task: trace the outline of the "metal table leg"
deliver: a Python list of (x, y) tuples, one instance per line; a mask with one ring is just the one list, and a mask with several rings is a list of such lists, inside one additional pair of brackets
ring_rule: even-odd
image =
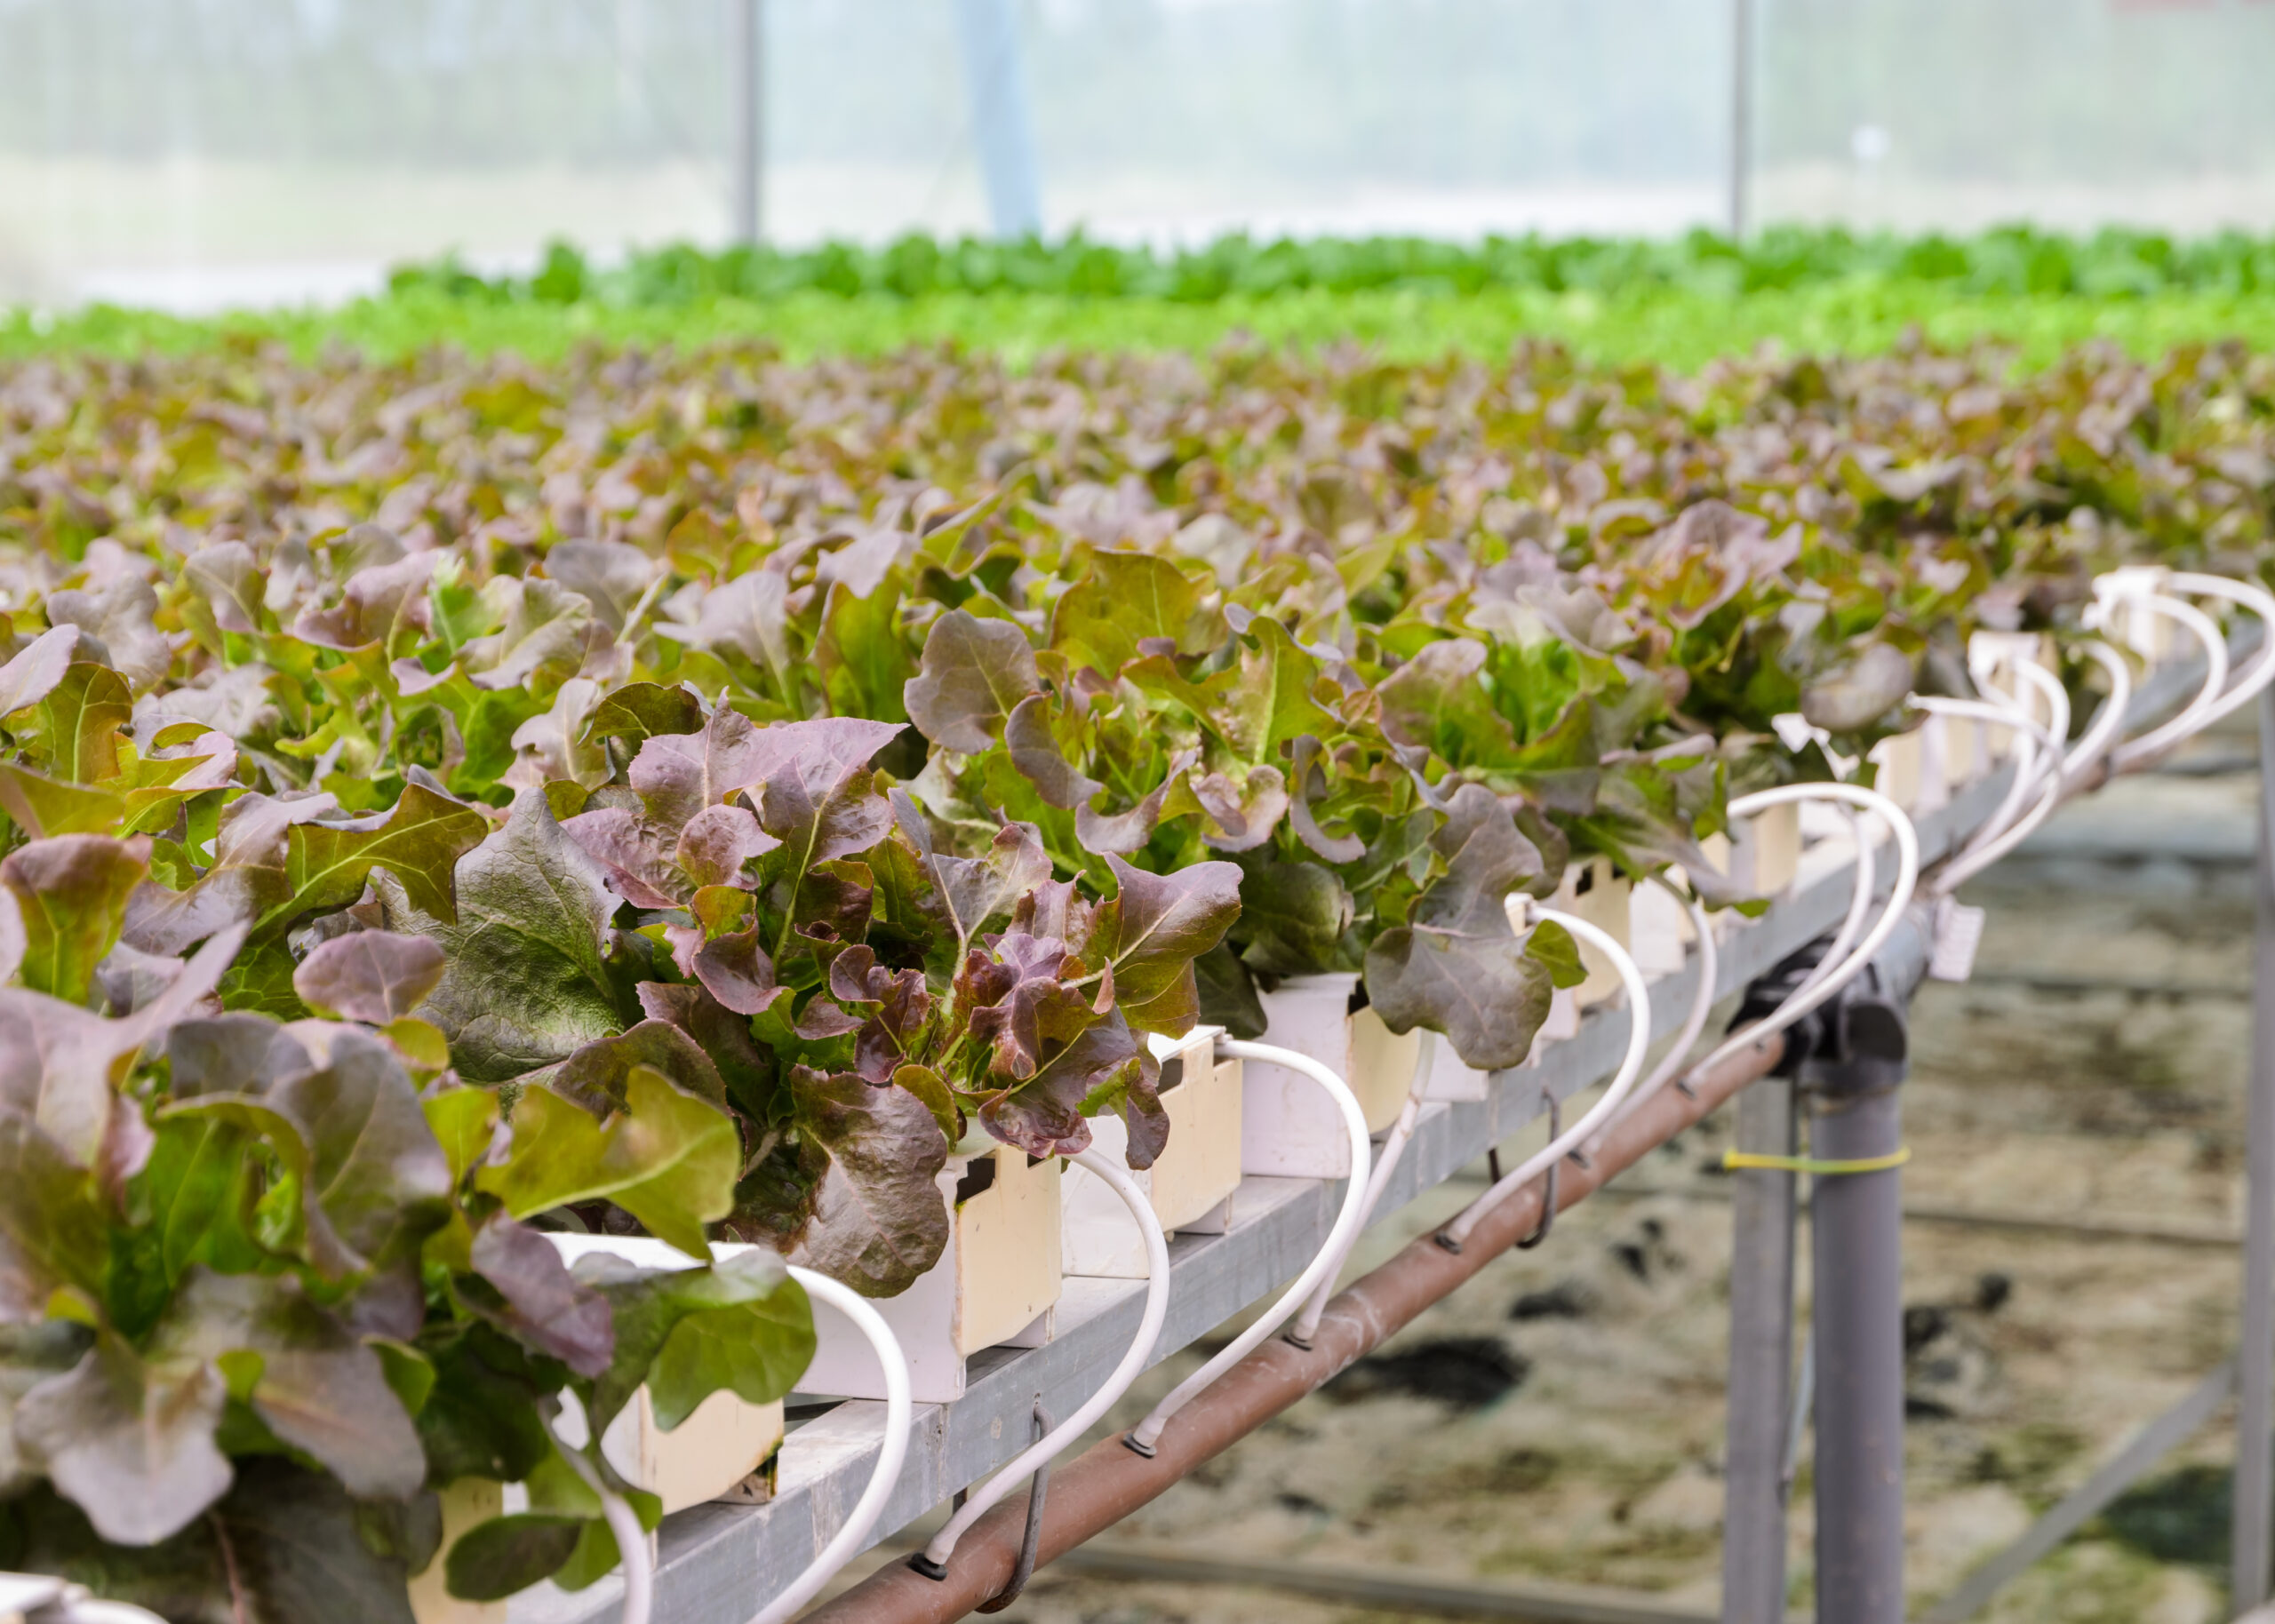
[[(1777, 1169), (1751, 1169), (1733, 1174), (1733, 1222), (1721, 1624), (1784, 1624), (1786, 1596), (1786, 1509), (1783, 1467), (1790, 1395), (1792, 1337), (1796, 1174)], [(1738, 1097), (1735, 1143), (1743, 1151), (1790, 1157), (1794, 1151), (1793, 1087), (1787, 1079), (1771, 1077), (1753, 1084)]]

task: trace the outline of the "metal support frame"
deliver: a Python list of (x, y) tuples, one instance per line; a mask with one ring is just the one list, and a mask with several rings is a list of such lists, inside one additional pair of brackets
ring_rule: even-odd
[(957, 0), (957, 13), (973, 135), (980, 163), (994, 235), (1006, 239), (1040, 234), (1043, 225), (1038, 163), (1017, 15), (1013, 0)]
[[(1903, 1624), (1904, 1351), (1902, 1329), (1900, 1173), (1889, 1170), (1816, 1179), (1812, 1202), (1813, 1316), (1816, 1355), (1816, 1583), (1819, 1618), (1832, 1624)], [(1892, 1086), (1861, 1093), (1824, 1091), (1809, 1100), (1812, 1155), (1839, 1160), (1882, 1158), (1901, 1149), (1900, 1094)]]
[(1900, 1087), (1908, 1072), (1908, 1005), (1925, 975), (1934, 940), (1931, 909), (1917, 904), (1876, 960), (1818, 1013), (1811, 1055), (1801, 1071), (1810, 1118), (1811, 1160), (1824, 1164), (1888, 1163), (1874, 1171), (1822, 1172), (1814, 1176), (1812, 1199), (1813, 1329), (1816, 1355), (1816, 1592), (1819, 1618), (1840, 1624), (1903, 1624), (1904, 1372), (1901, 1263), (1903, 1134)]
[(2113, 1459), (2034, 1523), (2020, 1539), (1969, 1575), (1961, 1585), (1924, 1615), (1920, 1624), (1963, 1624), (1985, 1606), (1999, 1588), (2048, 1555), (2125, 1493), (2209, 1420), (2234, 1389), (2236, 1365), (2231, 1359), (2216, 1367), (2174, 1406), (2143, 1428)]
[[(794, 1416), (774, 1501), (765, 1507), (700, 1506), (667, 1519), (661, 1531), (655, 1605), (676, 1624), (742, 1624), (756, 1599), (773, 1593), (811, 1560), (874, 1461), (883, 1406), (858, 1401)], [(879, 1530), (900, 1526), (1005, 1463), (1022, 1445), (1034, 1400), (1076, 1407), (1133, 1333), (1145, 1286), (1135, 1280), (1071, 1279), (1058, 1310), (1058, 1339), (1037, 1349), (992, 1349), (977, 1356), (967, 1397), (952, 1405), (919, 1407), (907, 1466)], [(1326, 1182), (1252, 1178), (1242, 1185), (1227, 1234), (1180, 1237), (1171, 1244), (1172, 1302), (1155, 1358), (1164, 1358), (1292, 1278), (1325, 1238), (1333, 1218), (1337, 1187)], [(1612, 1072), (1626, 1043), (1627, 1011), (1608, 1006), (1591, 1012), (1577, 1036), (1548, 1047), (1534, 1065), (1496, 1074), (1487, 1103), (1428, 1105), (1373, 1219), (1377, 1222), (1478, 1159), (1481, 1147), (1508, 1141), (1545, 1111), (1544, 1090), (1566, 1098)], [(1720, 951), (1718, 992), (1734, 994), (1835, 926), (1849, 906), (1852, 865), (1820, 848), (1806, 856), (1795, 889), (1760, 919), (1739, 924)], [(619, 1617), (621, 1583), (614, 1574), (573, 1595), (543, 1584), (512, 1598), (511, 1624), (606, 1624)], [(1998, 807), (2007, 787), (2003, 771), (1961, 790), (1950, 805), (1919, 820), (1922, 851), (1929, 860), (1953, 848)], [(1683, 1021), (1700, 967), (1694, 954), (1681, 971), (1653, 983), (1654, 1036), (1666, 1037)], [(1565, 1187), (1592, 1188), (1598, 1179), (1569, 1166), (1559, 1174)], [(1531, 1228), (1538, 1215), (1521, 1201), (1525, 1218), (1510, 1240)]]
[(2271, 1422), (2275, 1422), (2275, 689), (2263, 695), (2259, 705), (2261, 799), (2256, 854), (2253, 1041), (2247, 1120), (2247, 1206), (2238, 1377), (2239, 1411), (2231, 1543), (2231, 1600), (2236, 1612), (2256, 1607), (2270, 1597), (2271, 1537), (2275, 1537), (2275, 1439), (2271, 1439)]
[(1753, 113), (1752, 108), (1755, 38), (1752, 0), (1730, 0), (1732, 29), (1731, 43), (1732, 55), (1728, 191), (1728, 229), (1733, 241), (1743, 241), (1751, 227), (1750, 219)]
[(736, 243), (754, 247), (761, 239), (763, 222), (764, 127), (764, 0), (730, 0), (732, 95), (731, 211), (733, 236)]
[[(1908, 1007), (1933, 951), (1932, 908), (1915, 904), (1875, 959), (1825, 1004), (1794, 1025), (1781, 1073), (1797, 1076), (1811, 1123), (1814, 1406), (1816, 1421), (1816, 1587), (1820, 1618), (1839, 1624), (1903, 1624), (1904, 1364), (1901, 1282), (1900, 1087), (1908, 1070)], [(1792, 1170), (1744, 1169), (1741, 1181), (1773, 1173), (1787, 1183), (1735, 1192), (1729, 1472), (1725, 1518), (1725, 1624), (1772, 1624), (1783, 1616), (1786, 1365), (1790, 1348)], [(1829, 943), (1816, 943), (1751, 988), (1741, 1023), (1776, 1008), (1814, 971)], [(1791, 1142), (1791, 1123), (1758, 1084), (1753, 1134)]]
[[(1722, 1624), (1781, 1624), (1785, 1616), (1787, 1527), (1783, 1465), (1792, 1375), (1796, 1215), (1796, 1174), (1761, 1167), (1732, 1175), (1733, 1228), (1724, 1520)], [(1795, 1145), (1793, 1087), (1786, 1078), (1770, 1077), (1753, 1085), (1737, 1098), (1735, 1143), (1740, 1150), (1789, 1157)]]
[[(872, 1469), (882, 1437), (882, 1405), (847, 1403), (794, 1413), (774, 1501), (763, 1507), (702, 1506), (668, 1518), (660, 1531), (656, 1607), (677, 1624), (737, 1624), (810, 1561)], [(1074, 1279), (1059, 1306), (1059, 1339), (1038, 1349), (994, 1349), (977, 1357), (968, 1395), (954, 1405), (920, 1406), (902, 1479), (880, 1528), (898, 1527), (1002, 1465), (1022, 1447), (1034, 1402), (1079, 1404), (1127, 1341), (1138, 1315), (1142, 1282)], [(1147, 1499), (1206, 1457), (1275, 1412), (1250, 1389), (1289, 1360), (1329, 1374), (1417, 1310), (1422, 1294), (1408, 1280), (1398, 1316), (1383, 1317), (1379, 1304), (1330, 1310), (1316, 1355), (1270, 1343), (1185, 1416), (1159, 1462), (1145, 1463), (1109, 1439), (1055, 1482), (1040, 1556), (1045, 1562), (1114, 1518), (1084, 1514), (1085, 1483), (1119, 1505), (1137, 1474)], [(1337, 1190), (1323, 1182), (1252, 1179), (1243, 1185), (1231, 1230), (1172, 1243), (1172, 1309), (1155, 1356), (1163, 1358), (1289, 1280), (1328, 1235)], [(1496, 1074), (1486, 1103), (1427, 1107), (1376, 1221), (1475, 1161), (1481, 1147), (1510, 1138), (1543, 1110), (1543, 1087), (1566, 1097), (1609, 1073), (1625, 1044), (1625, 1010), (1592, 1011), (1576, 1038), (1550, 1047), (1535, 1067)], [(1806, 855), (1796, 888), (1760, 919), (1738, 925), (1721, 954), (1717, 992), (1736, 993), (1839, 922), (1848, 904), (1852, 869), (1820, 851)], [(1564, 1172), (1559, 1205), (1569, 1206), (1643, 1152), (1646, 1128), (1656, 1144), (1736, 1091), (1736, 1079), (1692, 1103), (1672, 1089), (1616, 1161)], [(512, 1624), (606, 1624), (620, 1616), (621, 1579), (613, 1574), (574, 1596), (541, 1585), (512, 1599)], [(2008, 784), (2003, 770), (1959, 790), (1949, 805), (1918, 819), (1923, 862), (1944, 856), (1997, 808)], [(958, 1548), (989, 1584), (967, 1607), (994, 1595), (1013, 1572), (1026, 1509), (1006, 1501)], [(1695, 955), (1681, 972), (1654, 983), (1655, 1037), (1679, 1025), (1699, 973)], [(2184, 667), (2156, 676), (2135, 694), (2135, 714), (2147, 719), (2177, 705), (2201, 678)], [(1494, 1215), (1510, 1244), (1539, 1221), (1537, 1187)], [(1404, 1273), (1471, 1268), (1425, 1241)], [(946, 1604), (929, 1580), (908, 1619)], [(1223, 1423), (1186, 1449), (1205, 1416)]]

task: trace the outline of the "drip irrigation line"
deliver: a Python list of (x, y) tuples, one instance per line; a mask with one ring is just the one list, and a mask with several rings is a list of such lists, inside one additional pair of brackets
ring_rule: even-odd
[[(1658, 1064), (1623, 1103), (1612, 1123), (1638, 1109), (1682, 1075), (1690, 1056), (1711, 1018), (1719, 982), (1719, 948), (1712, 922), (1696, 897), (1685, 893), (1662, 875), (1653, 875), (1648, 882), (1657, 885), (1684, 908), (1691, 924), (1693, 940), (1689, 945), (1697, 951), (1696, 986), (1685, 1022), (1663, 1054)], [(1858, 859), (1860, 872), (1870, 864), (1870, 848), (1859, 833)], [(1592, 1158), (1600, 1150), (1600, 1133), (1585, 1146), (1583, 1154)], [(1555, 1140), (1561, 1129), (1552, 1110), (1550, 1138)], [(1851, 909), (1851, 922), (1861, 923), (1862, 902)], [(1861, 881), (1860, 891), (1870, 892), (1870, 881)], [(1846, 951), (1845, 943), (1855, 934), (1850, 931), (1837, 951)], [(1499, 1182), (1497, 1149), (1494, 1182)]]
[[(1905, 1222), (1952, 1227), (1985, 1229), (2080, 1239), (2149, 1243), (2190, 1248), (2231, 1250), (2243, 1244), (2240, 1232), (2205, 1228), (2127, 1223), (1924, 1204), (1907, 1204), (1901, 1210)], [(1622, 1201), (1671, 1199), (1705, 1204), (1728, 1204), (1732, 1192), (1718, 1185), (1672, 1186), (1632, 1182), (1611, 1185), (1600, 1193)], [(1447, 1182), (1477, 1182), (1477, 1175), (1464, 1173)], [(1798, 1221), (1807, 1224), (1809, 1216), (1804, 1210)]]
[(2247, 983), (2068, 974), (2056, 971), (1976, 969), (1969, 978), (1970, 984), (2024, 987), (2035, 991), (2071, 995), (2105, 992), (2134, 997), (2174, 999), (2249, 999), (2255, 990)]
[(1916, 829), (1910, 816), (1883, 794), (1846, 783), (1784, 785), (1736, 798), (1730, 802), (1728, 812), (1734, 819), (1778, 805), (1812, 800), (1840, 801), (1872, 813), (1888, 829), (1896, 848), (1897, 871), (1882, 913), (1866, 935), (1833, 970), (1812, 972), (1803, 985), (1762, 1020), (1732, 1033), (1701, 1063), (1701, 1070), (1715, 1069), (1734, 1055), (1784, 1047), (1773, 1039), (1813, 1010), (1831, 1000), (1872, 960), (1903, 922), (1919, 880), (1921, 856)]
[[(571, 1444), (555, 1430), (559, 1454), (600, 1503), (605, 1525), (617, 1546), (625, 1589), (621, 1615), (626, 1624), (648, 1624), (651, 1615), (657, 1548), (632, 1504), (605, 1481), (583, 1448)], [(572, 1414), (582, 1424), (586, 1440), (600, 1453), (602, 1429), (594, 1426), (582, 1401), (572, 1393), (563, 1394), (563, 1404), (575, 1406)]]
[(1351, 1140), (1351, 1167), (1338, 1214), (1328, 1240), (1291, 1287), (1264, 1315), (1200, 1370), (1186, 1378), (1122, 1440), (1134, 1457), (1152, 1458), (1165, 1431), (1181, 1413), (1206, 1397), (1212, 1385), (1224, 1379), (1297, 1311), (1323, 1279), (1333, 1279), (1364, 1221), (1370, 1182), (1372, 1146), (1361, 1109), (1341, 1076), (1312, 1057), (1274, 1045), (1219, 1038), (1216, 1047), (1219, 1055), (1278, 1064), (1304, 1074), (1327, 1092), (1337, 1108)]
[(1357, 1229), (1353, 1231), (1337, 1256), (1334, 1268), (1321, 1275), (1317, 1288), (1295, 1322), (1283, 1334), (1298, 1348), (1309, 1347), (1319, 1319), (1332, 1297), (1350, 1254), (1388, 1186), (1415, 1132), (1435, 1060), (1436, 1034), (1425, 1028), (1421, 1031), (1415, 1073), (1399, 1114), (1375, 1158)]
[(1153, 1543), (1114, 1541), (1078, 1548), (1060, 1558), (1061, 1571), (1090, 1577), (1252, 1588), (1394, 1609), (1402, 1614), (1528, 1620), (1532, 1624), (1713, 1624), (1712, 1615), (1672, 1604), (1652, 1595), (1591, 1587), (1485, 1581), (1417, 1571), (1285, 1560), (1199, 1556)]
[(1163, 1232), (1153, 1211), (1149, 1196), (1113, 1158), (1094, 1148), (1075, 1153), (1069, 1160), (1105, 1183), (1122, 1202), (1140, 1232), (1147, 1259), (1147, 1290), (1140, 1326), (1113, 1373), (1074, 1413), (1067, 1416), (971, 1494), (928, 1544), (915, 1568), (936, 1581), (941, 1579), (966, 1530), (1022, 1480), (1034, 1475), (1037, 1481), (1057, 1456), (1100, 1418), (1146, 1367), (1166, 1318), (1169, 1289), (1169, 1265)]
[[(1127, 1517), (1369, 1353), (1490, 1264), (1538, 1224), (1543, 1205), (1538, 1186), (1525, 1186), (1483, 1216), (1471, 1246), (1454, 1254), (1425, 1235), (1332, 1300), (1308, 1352), (1281, 1340), (1264, 1342), (1188, 1405), (1162, 1433), (1150, 1459), (1126, 1449), (1120, 1437), (1106, 1438), (1055, 1473), (1038, 1551), (1044, 1565)], [(1002, 1589), (1013, 1572), (1025, 1532), (1025, 1507), (1000, 1504), (968, 1530), (947, 1580), (932, 1582), (894, 1563), (810, 1615), (810, 1624), (945, 1624), (965, 1616)], [(1693, 1073), (1696, 1098), (1670, 1089), (1612, 1129), (1601, 1155), (1585, 1168), (1572, 1164), (1560, 1174), (1559, 1209), (1566, 1211), (1673, 1136), (1687, 1130), (1781, 1062), (1786, 1045), (1777, 1037)]]
[[(1627, 1049), (1620, 1066), (1594, 1105), (1569, 1130), (1553, 1134), (1547, 1145), (1505, 1175), (1439, 1232), (1436, 1242), (1449, 1251), (1460, 1252), (1494, 1210), (1508, 1202), (1520, 1189), (1558, 1166), (1560, 1162), (1611, 1128), (1641, 1072), (1650, 1043), (1650, 1006), (1648, 987), (1641, 972), (1624, 946), (1597, 926), (1577, 916), (1550, 909), (1535, 908), (1536, 922), (1554, 922), (1612, 960), (1626, 995), (1629, 1026)], [(1519, 1230), (1521, 1236), (1537, 1232), (1537, 1225)]]
[(2177, 714), (2138, 737), (2119, 744), (2108, 758), (2113, 771), (2135, 770), (2152, 762), (2192, 736), (2213, 720), (2226, 684), (2229, 663), (2226, 641), (2215, 623), (2192, 603), (2152, 593), (2127, 595), (2123, 601), (2130, 607), (2144, 609), (2177, 622), (2195, 638), (2203, 650), (2205, 668), (2200, 689)]

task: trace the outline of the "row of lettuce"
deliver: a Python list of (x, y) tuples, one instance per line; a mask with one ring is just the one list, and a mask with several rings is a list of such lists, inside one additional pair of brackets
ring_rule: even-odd
[[(1493, 368), (1229, 354), (1209, 364), (1075, 357), (1018, 375), (945, 353), (799, 368), (746, 351), (584, 356), (558, 370), (431, 358), (386, 368), (253, 351), (127, 365), (38, 362), (0, 372), (0, 577), (12, 641), (0, 666), (0, 1567), (77, 1573), (177, 1620), (405, 1619), (404, 1579), (435, 1554), (438, 1489), (467, 1477), (527, 1484), (530, 1506), (452, 1546), (450, 1583), (469, 1598), (597, 1578), (618, 1556), (594, 1493), (547, 1427), (558, 1394), (575, 1393), (601, 1429), (643, 1384), (667, 1427), (722, 1388), (765, 1403), (803, 1373), (813, 1331), (784, 1258), (889, 1296), (938, 1262), (949, 1234), (937, 1176), (958, 1145), (1069, 1154), (1113, 1111), (1146, 1166), (1167, 1133), (1146, 1039), (1209, 1021), (1252, 1032), (1271, 977), (1349, 969), (1393, 1028), (1440, 1031), (1473, 1066), (1517, 1064), (1577, 957), (1559, 931), (1512, 929), (1507, 898), (1551, 894), (1577, 853), (1641, 874), (1678, 862), (1714, 905), (1744, 905), (1698, 857), (1732, 793), (1828, 768), (1776, 743), (1772, 720), (1796, 710), (1852, 752), (1904, 724), (1911, 691), (1965, 692), (1964, 636), (1976, 625), (2069, 628), (2096, 569), (2139, 557), (2255, 572), (2266, 544), (2275, 373), (2240, 352), (2193, 351), (2151, 368), (2099, 355), (2017, 379), (1993, 355), (1726, 366), (1698, 378), (1585, 369), (1546, 349)], [(762, 1244), (676, 1275), (558, 1259), (546, 1228)]]
[(685, 243), (633, 251), (619, 263), (601, 267), (566, 241), (551, 243), (529, 275), (483, 274), (453, 257), (399, 267), (389, 277), (390, 293), (476, 301), (672, 306), (728, 299), (763, 302), (804, 294), (917, 299), (938, 295), (1045, 296), (1089, 299), (1146, 299), (1195, 305), (1305, 291), (1337, 295), (1390, 291), (1460, 295), (1509, 291), (1624, 293), (1656, 290), (1725, 297), (1844, 283), (1926, 286), (1969, 294), (2135, 299), (2184, 291), (2247, 295), (2275, 290), (2275, 242), (2236, 229), (2194, 238), (2115, 226), (2076, 236), (2017, 223), (1970, 235), (1858, 233), (1837, 227), (1774, 226), (1741, 242), (1702, 227), (1669, 239), (1490, 235), (1474, 244), (1411, 236), (1257, 239), (1241, 233), (1167, 251), (1086, 238), (1003, 240), (906, 235), (880, 247), (838, 241), (795, 250), (766, 245), (707, 249)]

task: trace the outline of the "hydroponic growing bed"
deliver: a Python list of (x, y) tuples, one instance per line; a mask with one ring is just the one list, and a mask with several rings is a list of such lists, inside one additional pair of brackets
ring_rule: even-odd
[[(2271, 670), (2248, 649), (2266, 548), (2275, 368), (2239, 347), (2185, 350), (2151, 365), (2091, 351), (2023, 377), (1993, 354), (1722, 362), (1695, 377), (1588, 366), (1543, 346), (1497, 365), (1226, 351), (1207, 361), (1068, 356), (1020, 372), (948, 352), (792, 367), (760, 348), (374, 364), (249, 347), (136, 362), (30, 360), (0, 371), (0, 592), (5, 592), (0, 1027), (0, 1568), (63, 1574), (177, 1620), (491, 1618), (508, 1595), (529, 1619), (647, 1612), (646, 1535), (666, 1514), (661, 1616), (782, 1617), (857, 1546), (1020, 1453), (1036, 1392), (1068, 1438), (1140, 1368), (1300, 1273), (1291, 1318), (1364, 1221), (1608, 1073), (1617, 1079), (1513, 1189), (1679, 1075), (1641, 1076), (1643, 1033), (1698, 1039), (1706, 1004), (1836, 926), (1835, 977), (1863, 969), (1930, 863), (1984, 863), (2066, 795), (2247, 700)], [(1888, 832), (1822, 843), (1796, 883), (1792, 800), (1843, 798)], [(1129, 1263), (1069, 1265), (1074, 1213), (1130, 1235)], [(856, 1401), (782, 1436), (791, 1394)], [(1854, 853), (1897, 870), (1893, 901), (1857, 880)], [(2143, 737), (2154, 670), (2181, 716)]]

